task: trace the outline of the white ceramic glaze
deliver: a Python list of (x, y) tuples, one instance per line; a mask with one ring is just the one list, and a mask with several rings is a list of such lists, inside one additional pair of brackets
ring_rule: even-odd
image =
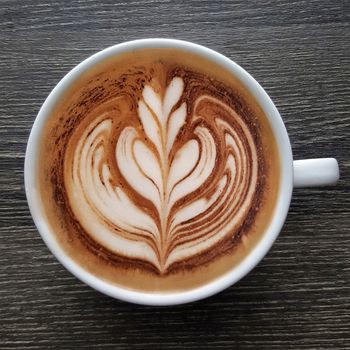
[[(208, 48), (188, 42), (170, 39), (143, 39), (124, 43), (110, 47), (90, 57), (71, 70), (57, 85), (50, 94), (42, 106), (34, 123), (28, 142), (25, 161), (25, 186), (28, 203), (34, 221), (43, 239), (56, 258), (72, 273), (82, 281), (99, 291), (109, 296), (133, 303), (152, 305), (170, 305), (186, 303), (205, 298), (217, 293), (234, 284), (248, 273), (259, 263), (269, 250), (277, 237), (283, 225), (287, 215), (293, 190), (293, 183), (300, 188), (306, 185), (323, 185), (335, 183), (339, 176), (338, 166), (336, 160), (310, 160), (294, 162), (295, 179), (293, 181), (293, 160), (291, 147), (288, 135), (282, 119), (272, 101), (258, 82), (241, 67), (226, 57)], [(133, 291), (113, 285), (91, 274), (69, 257), (56, 241), (53, 234), (44, 218), (42, 205), (38, 191), (37, 175), (36, 173), (38, 158), (39, 142), (45, 122), (52, 110), (63, 94), (79, 77), (83, 73), (106, 58), (126, 52), (143, 48), (176, 48), (201, 55), (224, 67), (242, 82), (250, 91), (263, 109), (271, 124), (279, 148), (281, 168), (281, 178), (278, 198), (274, 215), (269, 226), (260, 242), (240, 264), (224, 275), (219, 277), (214, 281), (189, 291), (168, 293), (150, 293)]]
[(339, 178), (339, 168), (336, 159), (332, 158), (320, 158), (316, 159), (299, 160), (294, 161), (294, 187), (298, 188), (320, 186), (332, 185), (336, 184)]

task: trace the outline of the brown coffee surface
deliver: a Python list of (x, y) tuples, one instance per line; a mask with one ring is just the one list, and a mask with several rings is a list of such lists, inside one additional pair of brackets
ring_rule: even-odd
[(274, 211), (279, 185), (279, 156), (272, 130), (260, 106), (236, 78), (217, 64), (193, 54), (171, 49), (147, 49), (116, 56), (104, 61), (82, 75), (79, 80), (61, 99), (52, 112), (44, 131), (39, 163), (39, 187), (47, 219), (58, 242), (71, 257), (88, 271), (110, 282), (127, 288), (145, 291), (163, 291), (186, 290), (200, 286), (222, 275), (241, 262), (262, 237)]

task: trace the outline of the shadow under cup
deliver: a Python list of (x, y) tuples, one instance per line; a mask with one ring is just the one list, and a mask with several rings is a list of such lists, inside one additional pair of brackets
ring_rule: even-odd
[[(141, 304), (164, 305), (184, 303), (206, 297), (220, 291), (239, 280), (259, 262), (271, 247), (283, 224), (289, 207), (292, 189), (292, 156), (289, 140), (283, 122), (269, 97), (256, 81), (240, 67), (225, 57), (207, 48), (186, 42), (166, 39), (147, 39), (117, 45), (93, 55), (68, 73), (53, 90), (43, 105), (35, 121), (28, 143), (25, 164), (25, 181), (28, 203), (37, 228), (51, 251), (66, 268), (85, 283), (106, 294), (124, 300)], [(185, 179), (199, 167), (203, 158), (203, 168), (197, 177), (203, 180), (197, 187)], [(158, 198), (145, 190), (150, 182), (158, 191)], [(149, 164), (158, 169), (151, 174), (146, 168)], [(130, 248), (133, 256), (126, 256), (125, 251)], [(103, 194), (95, 194), (103, 187)], [(138, 171), (145, 177), (137, 178)]]

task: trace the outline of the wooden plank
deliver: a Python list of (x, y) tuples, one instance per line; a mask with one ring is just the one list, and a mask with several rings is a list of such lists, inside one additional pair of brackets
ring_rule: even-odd
[[(350, 195), (350, 98), (350, 53), (349, 26), (350, 7), (348, 1), (223, 1), (219, 2), (194, 0), (177, 2), (165, 1), (76, 1), (60, 0), (53, 3), (34, 0), (19, 2), (1, 0), (0, 5), (0, 284), (0, 349), (90, 348), (95, 349), (184, 349), (350, 349)], [(82, 60), (98, 50), (119, 42), (145, 37), (171, 37), (193, 41), (219, 51), (243, 66), (259, 81), (271, 96), (286, 123), (297, 159), (327, 156), (335, 156), (340, 162), (341, 180), (336, 188), (295, 190), (287, 223), (270, 253), (254, 271), (235, 286), (212, 298), (188, 305), (165, 308), (145, 307), (123, 303), (104, 296), (82, 284), (62, 267), (49, 252), (36, 230), (29, 214), (24, 193), (23, 176), (24, 153), (31, 126), (44, 99), (61, 77)]]

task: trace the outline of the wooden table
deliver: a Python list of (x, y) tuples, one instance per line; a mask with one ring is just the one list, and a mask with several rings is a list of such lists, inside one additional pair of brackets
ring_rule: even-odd
[[(0, 349), (73, 349), (78, 348), (109, 349), (350, 349), (350, 101), (350, 26), (348, 1), (195, 1), (62, 1), (1, 1), (0, 6), (0, 313)], [(285, 226), (272, 250), (252, 273), (234, 286), (214, 297), (189, 305), (164, 308), (138, 306), (117, 301), (98, 293), (80, 282), (62, 267), (50, 253), (37, 232), (28, 210), (23, 186), (23, 167), (26, 144), (33, 121), (46, 96), (64, 74), (82, 60), (99, 50), (122, 41), (149, 37), (168, 37), (185, 39), (207, 46), (224, 54), (248, 70), (263, 86), (275, 102), (287, 126), (296, 159), (333, 156), (340, 162), (341, 179), (336, 187), (296, 190)]]

